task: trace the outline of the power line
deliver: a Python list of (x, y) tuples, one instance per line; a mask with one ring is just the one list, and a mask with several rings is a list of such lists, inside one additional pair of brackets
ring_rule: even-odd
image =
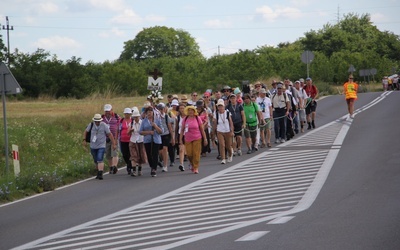
[(6, 26), (3, 25), (2, 28), (3, 30), (7, 30), (7, 45), (8, 43), (7, 47), (8, 55), (7, 61), (8, 59), (8, 66), (10, 66), (10, 41), (9, 37), (10, 39), (9, 32), (10, 30), (14, 30), (13, 26), (10, 26), (9, 24), (9, 20), (7, 15), (6, 18)]

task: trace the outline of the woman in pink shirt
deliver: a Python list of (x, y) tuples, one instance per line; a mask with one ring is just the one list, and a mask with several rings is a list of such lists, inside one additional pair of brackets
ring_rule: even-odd
[[(199, 174), (198, 169), (200, 161), (200, 157), (202, 146), (202, 138), (206, 138), (202, 122), (197, 113), (196, 107), (192, 106), (187, 106), (184, 111), (186, 116), (182, 122), (182, 126), (180, 136), (180, 141), (182, 141), (184, 136), (184, 142), (188, 159), (192, 167), (192, 171), (196, 174)], [(207, 145), (207, 139), (203, 140), (203, 145)]]
[(130, 176), (132, 169), (132, 164), (130, 158), (131, 157), (130, 152), (129, 145), (131, 134), (129, 133), (132, 122), (132, 117), (131, 119), (132, 111), (130, 108), (125, 108), (124, 111), (124, 116), (125, 117), (120, 120), (119, 129), (119, 133), (118, 140), (119, 138), (121, 152), (124, 160), (127, 165), (127, 172)]

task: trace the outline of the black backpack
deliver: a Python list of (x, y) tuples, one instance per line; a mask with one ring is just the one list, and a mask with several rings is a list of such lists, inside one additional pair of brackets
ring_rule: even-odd
[(93, 126), (93, 122), (91, 122), (90, 128), (89, 132), (86, 133), (85, 141), (88, 142), (90, 142), (91, 137), (91, 133)]

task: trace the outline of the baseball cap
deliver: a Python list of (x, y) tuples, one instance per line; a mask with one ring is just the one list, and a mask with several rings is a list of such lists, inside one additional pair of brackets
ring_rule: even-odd
[(301, 79), (300, 77), (299, 82), (304, 83), (304, 79), (302, 77)]
[(111, 104), (107, 104), (105, 105), (104, 106), (104, 111), (111, 111), (112, 109), (112, 105)]
[(278, 90), (280, 88), (283, 88), (283, 84), (282, 83), (278, 83), (277, 86)]
[(305, 81), (313, 80), (309, 77), (305, 79), (307, 80)]

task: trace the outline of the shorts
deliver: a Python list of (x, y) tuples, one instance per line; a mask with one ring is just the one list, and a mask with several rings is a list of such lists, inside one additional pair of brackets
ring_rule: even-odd
[(235, 137), (240, 136), (242, 136), (243, 133), (242, 122), (238, 123), (235, 123), (234, 126), (234, 135)]
[(105, 160), (104, 159), (105, 148), (101, 148), (95, 149), (91, 148), (90, 151), (91, 149), (91, 154), (95, 163), (101, 163)]
[(107, 142), (106, 145), (105, 151), (106, 155), (106, 159), (111, 160), (113, 158), (118, 156), (118, 149), (117, 147), (114, 151), (112, 148), (112, 142)]
[(306, 107), (305, 112), (306, 110), (306, 115), (312, 114), (311, 113), (316, 111), (317, 103), (316, 101), (313, 101), (309, 103)]
[(272, 129), (272, 125), (273, 121), (272, 122), (271, 118), (265, 118), (267, 119), (263, 119), (265, 120), (265, 124), (264, 125), (260, 125), (260, 131), (270, 130)]
[(171, 135), (169, 134), (165, 135), (162, 135), (161, 138), (162, 142), (161, 146), (162, 144), (161, 148), (162, 150), (162, 147), (168, 147), (169, 144), (171, 140)]
[(252, 126), (246, 125), (246, 129), (244, 130), (244, 134), (245, 138), (255, 138), (257, 135), (257, 124), (256, 126)]

